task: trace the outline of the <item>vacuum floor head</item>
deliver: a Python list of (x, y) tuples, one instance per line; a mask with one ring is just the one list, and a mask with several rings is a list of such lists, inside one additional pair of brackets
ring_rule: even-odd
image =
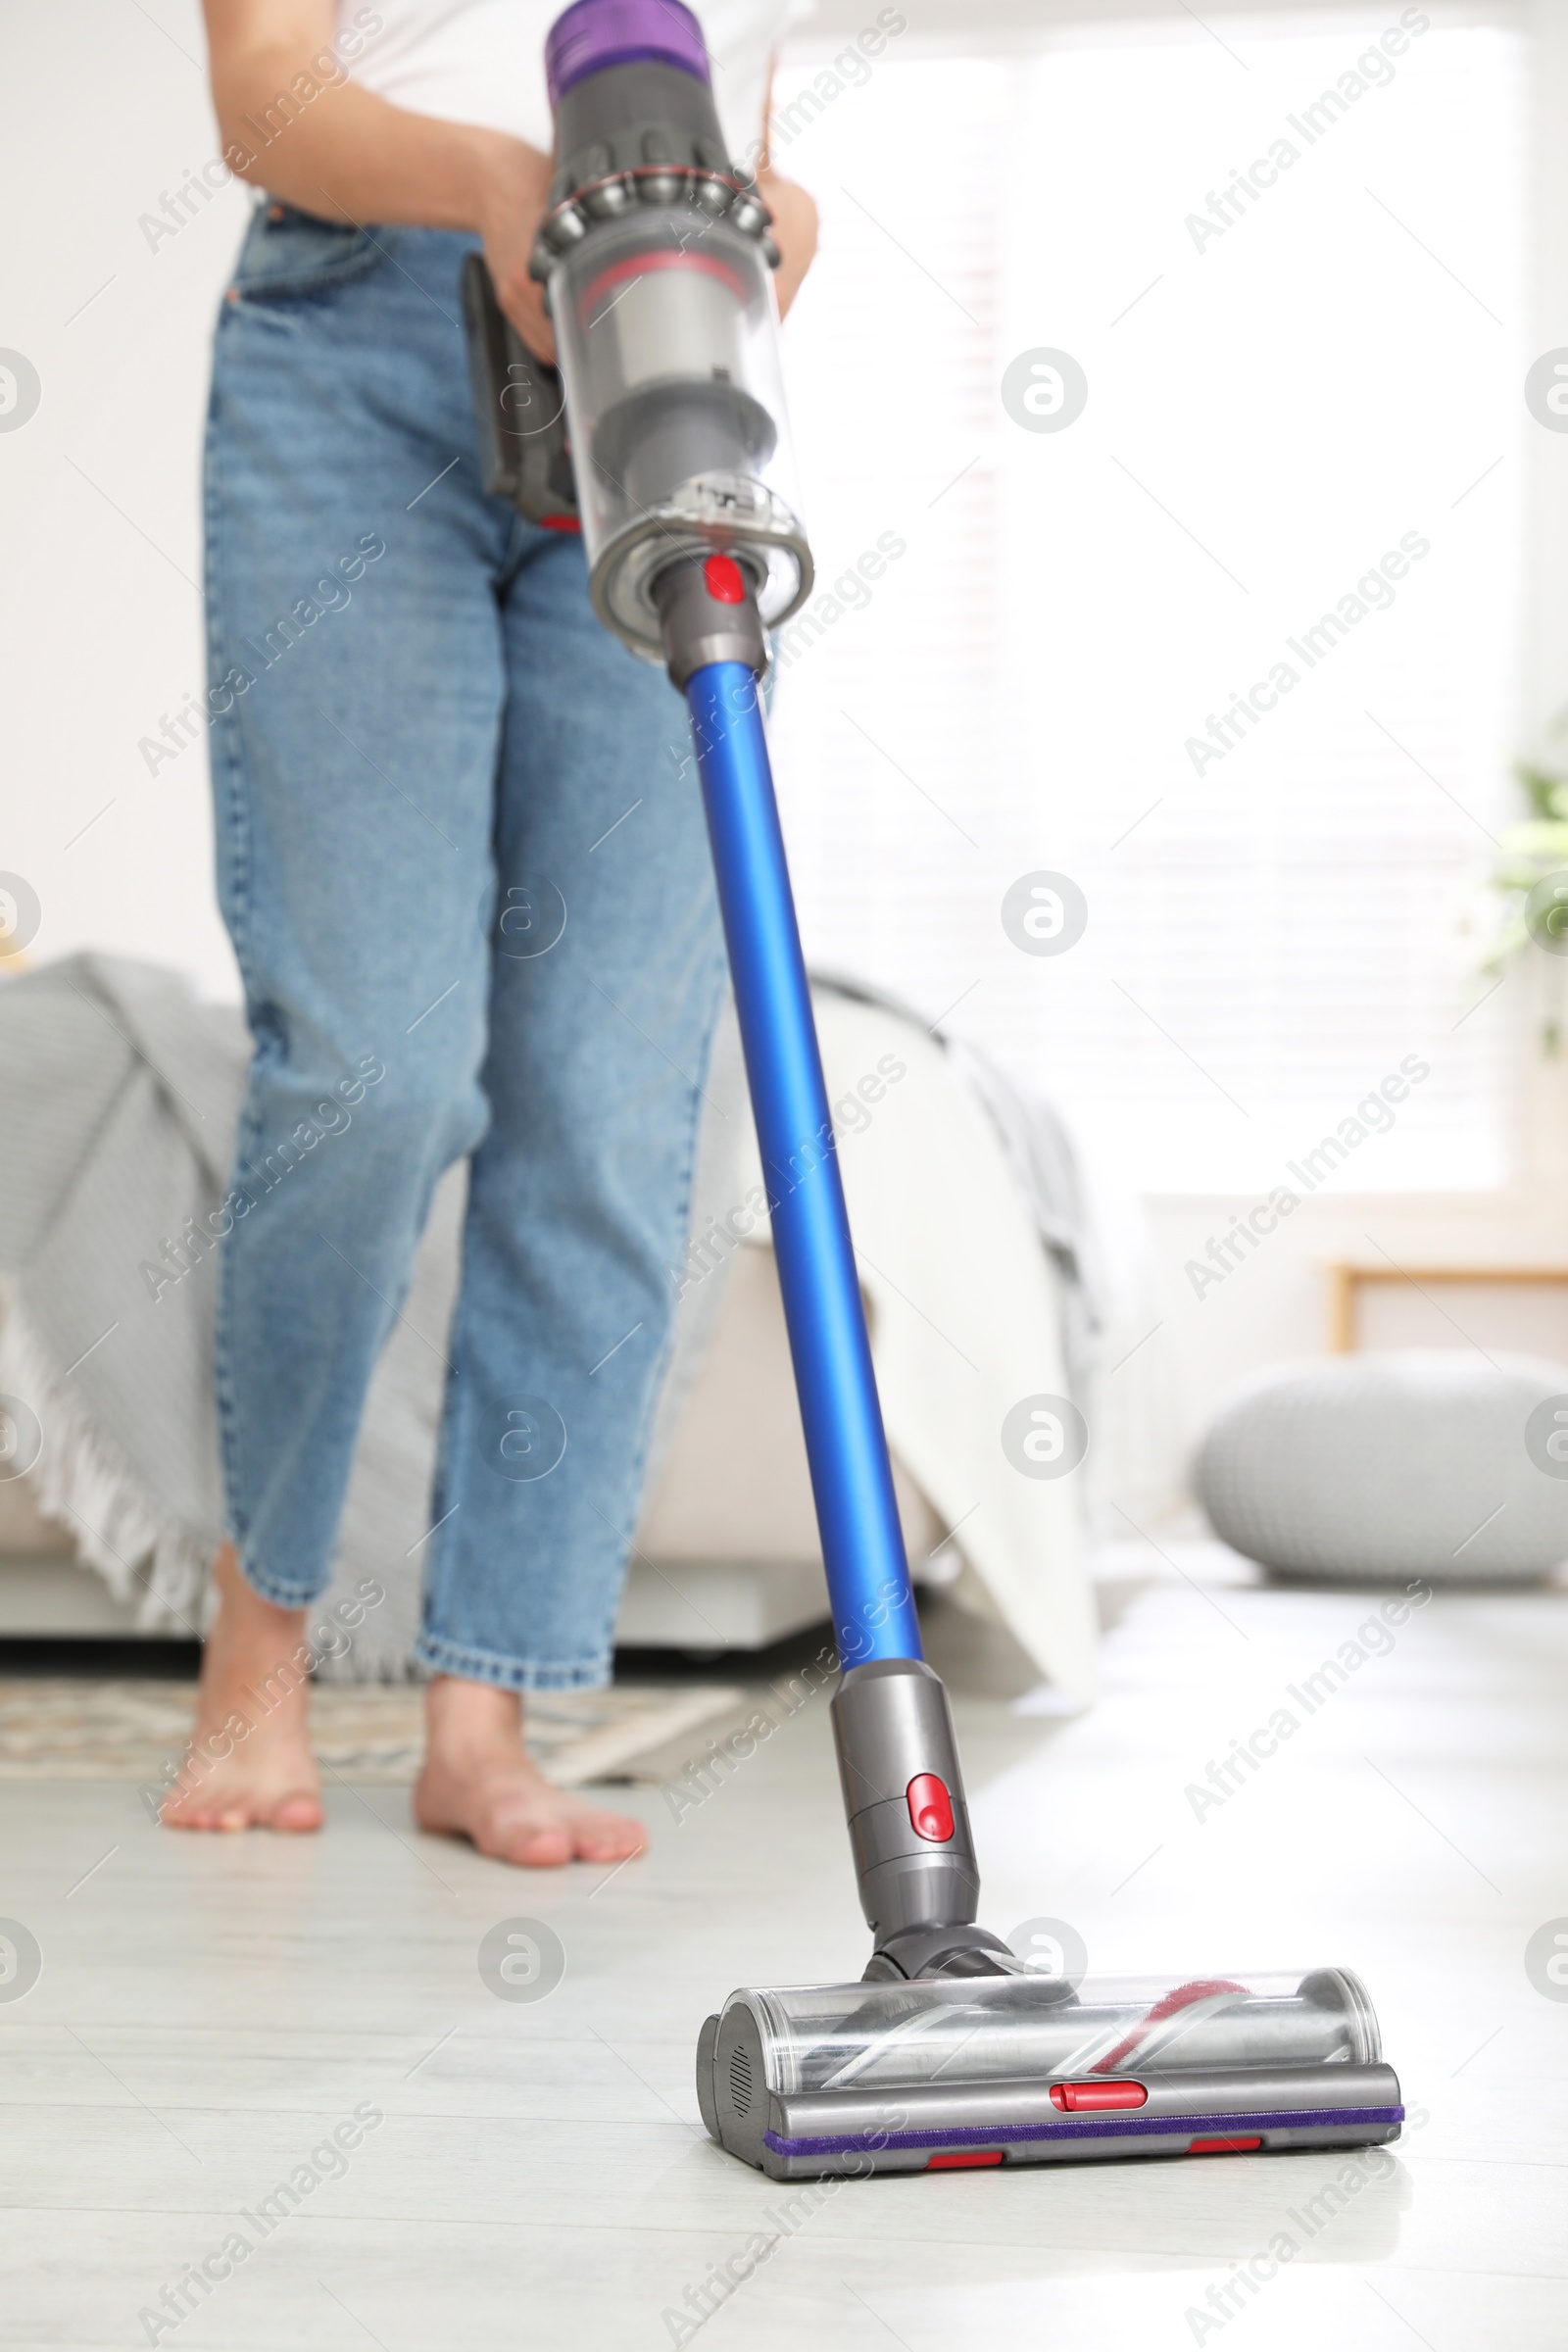
[(711, 2137), (774, 2180), (1110, 2158), (1369, 2145), (1396, 2139), (1403, 2115), (1397, 2078), (1382, 2061), (1376, 2019), (1360, 1982), (1342, 1968), (1308, 1972), (1179, 1980), (1091, 1978), (1078, 1984), (1024, 1975), (933, 1979), (799, 1989), (740, 1989), (703, 2029), (697, 2060), (699, 2103)]

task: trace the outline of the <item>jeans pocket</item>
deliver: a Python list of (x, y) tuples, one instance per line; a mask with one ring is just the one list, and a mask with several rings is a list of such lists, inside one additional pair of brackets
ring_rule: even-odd
[(270, 302), (319, 296), (368, 273), (386, 260), (384, 246), (369, 229), (318, 218), (278, 201), (269, 199), (259, 208), (244, 238), (231, 282), (233, 290), (246, 302)]

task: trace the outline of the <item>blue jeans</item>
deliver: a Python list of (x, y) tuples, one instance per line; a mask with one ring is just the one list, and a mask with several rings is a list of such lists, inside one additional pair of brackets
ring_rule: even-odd
[(701, 1085), (723, 977), (722, 944), (684, 708), (660, 672), (632, 659), (592, 617), (579, 540), (532, 527), (480, 486), (457, 282), (470, 239), (447, 232), (335, 226), (264, 205), (248, 233), (217, 331), (206, 468), (207, 572), (219, 885), (255, 1040), (222, 1259), (216, 1377), (230, 1533), (250, 1584), (276, 1604), (307, 1605), (324, 1589), (368, 1388), (441, 1171), (471, 1153), (461, 1295), (444, 1349), (449, 1367), (418, 1655), (426, 1667), (516, 1690), (604, 1682), (682, 1251)]

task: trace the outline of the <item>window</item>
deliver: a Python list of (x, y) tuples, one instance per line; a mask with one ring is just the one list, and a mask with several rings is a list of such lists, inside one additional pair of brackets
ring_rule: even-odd
[[(786, 633), (773, 731), (809, 957), (899, 992), (1058, 1100), (1128, 1181), (1158, 1191), (1266, 1189), (1388, 1077), (1426, 1071), (1338, 1180), (1365, 1188), (1493, 1186), (1507, 1174), (1507, 988), (1486, 1003), (1459, 918), (1508, 812), (1527, 412), (1524, 48), (1508, 30), (1442, 27), (1409, 9), (1393, 58), (1363, 18), (1211, 38), (1126, 26), (1025, 53), (939, 57), (896, 37), (862, 83), (830, 94), (811, 51), (779, 77), (774, 120), (799, 97), (775, 159), (818, 196), (823, 253), (787, 330), (790, 390), (819, 580), (807, 623)], [(1065, 429), (1023, 429), (998, 395), (1008, 362), (1040, 349), (1068, 353), (1087, 377), (1087, 406)], [(1087, 902), (1087, 929), (1065, 954), (1023, 953), (1002, 926), (1008, 887), (1038, 871), (1069, 875)]]

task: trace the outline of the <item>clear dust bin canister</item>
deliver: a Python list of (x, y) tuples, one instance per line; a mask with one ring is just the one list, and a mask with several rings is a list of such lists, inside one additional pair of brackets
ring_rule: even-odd
[(723, 549), (748, 564), (764, 625), (776, 626), (810, 589), (810, 561), (803, 530), (778, 363), (776, 307), (767, 265), (756, 240), (689, 209), (639, 206), (626, 220), (605, 223), (554, 266), (549, 297), (565, 393), (581, 520), (599, 617), (636, 649), (662, 661), (662, 634), (650, 587), (657, 574), (678, 558)]
[(1396, 2076), (1382, 2060), (1376, 2018), (1360, 1982), (1341, 1968), (1184, 1979), (1100, 1978), (1072, 1984), (1021, 1974), (736, 1992), (705, 2032), (698, 2064), (699, 2095), (711, 2135), (778, 2179), (840, 2171), (906, 2170), (1113, 2156), (1237, 2153), (1378, 2143), (1396, 2137), (1403, 2113)]

